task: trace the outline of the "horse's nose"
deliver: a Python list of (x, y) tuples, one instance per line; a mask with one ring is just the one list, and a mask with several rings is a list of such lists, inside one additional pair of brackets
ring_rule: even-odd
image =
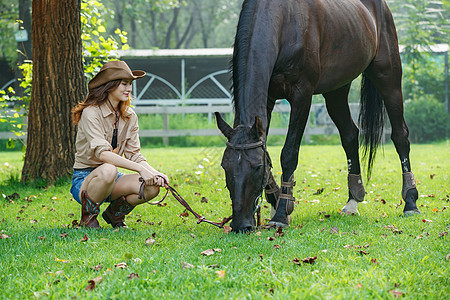
[(232, 231), (238, 233), (245, 233), (253, 231), (253, 225), (247, 223), (247, 224), (244, 223), (239, 226), (230, 226), (232, 227)]

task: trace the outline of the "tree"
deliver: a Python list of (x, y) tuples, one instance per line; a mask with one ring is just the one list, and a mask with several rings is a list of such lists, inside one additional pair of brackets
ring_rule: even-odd
[(58, 178), (71, 174), (74, 159), (75, 147), (75, 128), (72, 123), (71, 108), (85, 96), (85, 81), (83, 73), (80, 13), (81, 1), (77, 0), (60, 1), (56, 0), (33, 0), (32, 5), (33, 16), (32, 31), (33, 73), (31, 98), (29, 109), (27, 148), (21, 180), (25, 182), (41, 178), (49, 182), (53, 182)]

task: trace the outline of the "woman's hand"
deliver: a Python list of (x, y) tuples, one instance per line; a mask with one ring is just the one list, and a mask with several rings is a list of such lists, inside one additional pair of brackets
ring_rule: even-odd
[[(158, 180), (162, 180), (162, 184), (156, 184), (162, 187), (164, 187), (168, 188), (169, 181), (168, 177), (164, 174), (159, 172), (157, 172), (156, 176), (155, 176)], [(159, 182), (161, 181), (157, 181)]]

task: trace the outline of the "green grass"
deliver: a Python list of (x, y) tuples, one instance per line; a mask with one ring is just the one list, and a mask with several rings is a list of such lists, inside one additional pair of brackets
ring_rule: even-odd
[[(113, 231), (100, 217), (101, 231), (71, 228), (72, 221), (80, 218), (80, 207), (69, 195), (70, 182), (63, 182), (43, 190), (18, 184), (23, 155), (19, 152), (0, 152), (0, 232), (10, 237), (0, 240), (0, 299), (67, 298), (96, 299), (167, 298), (210, 299), (282, 299), (286, 298), (349, 299), (394, 298), (394, 291), (401, 292), (406, 299), (448, 299), (450, 294), (450, 261), (445, 258), (450, 252), (450, 235), (439, 237), (439, 233), (450, 232), (449, 147), (447, 143), (429, 145), (412, 145), (411, 158), (420, 196), (418, 204), (422, 214), (410, 217), (401, 217), (400, 195), (401, 183), (400, 163), (392, 145), (386, 145), (375, 163), (372, 179), (366, 186), (366, 202), (359, 205), (360, 217), (343, 217), (338, 212), (346, 202), (346, 160), (341, 146), (302, 146), (299, 164), (295, 176), (297, 183), (294, 194), (298, 201), (291, 226), (284, 230), (285, 235), (270, 241), (276, 231), (261, 229), (249, 234), (226, 234), (221, 230), (207, 224), (197, 225), (193, 217), (179, 217), (184, 209), (171, 197), (166, 200), (167, 207), (145, 205), (138, 206), (126, 219), (131, 230)], [(232, 213), (220, 163), (223, 147), (211, 148), (179, 148), (145, 149), (143, 153), (154, 167), (168, 174), (172, 182), (196, 211), (215, 221)], [(274, 174), (279, 182), (281, 168), (279, 164), (280, 147), (269, 147), (274, 166)], [(316, 264), (293, 264), (293, 258), (301, 259), (317, 255)], [(91, 293), (85, 290), (89, 281), (99, 276), (103, 279)], [(200, 252), (213, 248), (222, 249), (211, 256), (203, 256)], [(269, 206), (264, 201), (263, 218), (269, 218)], [(3, 198), (17, 192), (21, 197), (9, 201)], [(145, 240), (153, 235), (156, 243), (146, 247)], [(114, 266), (124, 261), (129, 267), (121, 270)], [(181, 269), (182, 262), (191, 263), (195, 268)], [(388, 226), (396, 226), (402, 233), (394, 233)], [(320, 187), (325, 189), (321, 195), (313, 195)], [(138, 273), (138, 278), (128, 279), (131, 273)], [(216, 271), (224, 271), (225, 277), (219, 277)], [(337, 235), (330, 232), (332, 227), (337, 227)], [(96, 271), (92, 268), (100, 264), (103, 269)], [(201, 203), (201, 197), (207, 197), (208, 203)], [(84, 242), (79, 241), (86, 235), (89, 239)]]

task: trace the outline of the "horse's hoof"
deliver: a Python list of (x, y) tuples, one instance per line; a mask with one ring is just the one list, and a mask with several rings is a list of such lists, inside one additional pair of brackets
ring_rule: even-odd
[(414, 210), (410, 210), (402, 212), (404, 213), (404, 216), (411, 216), (416, 215), (421, 213), (420, 210), (416, 209)]
[(281, 226), (283, 228), (288, 227), (290, 223), (291, 219), (291, 216), (287, 214), (286, 223), (284, 222), (274, 220), (270, 220), (269, 222), (269, 226), (277, 228)]
[(353, 199), (350, 199), (342, 209), (341, 212), (341, 214), (346, 215), (360, 215), (360, 214), (357, 208), (357, 201)]

